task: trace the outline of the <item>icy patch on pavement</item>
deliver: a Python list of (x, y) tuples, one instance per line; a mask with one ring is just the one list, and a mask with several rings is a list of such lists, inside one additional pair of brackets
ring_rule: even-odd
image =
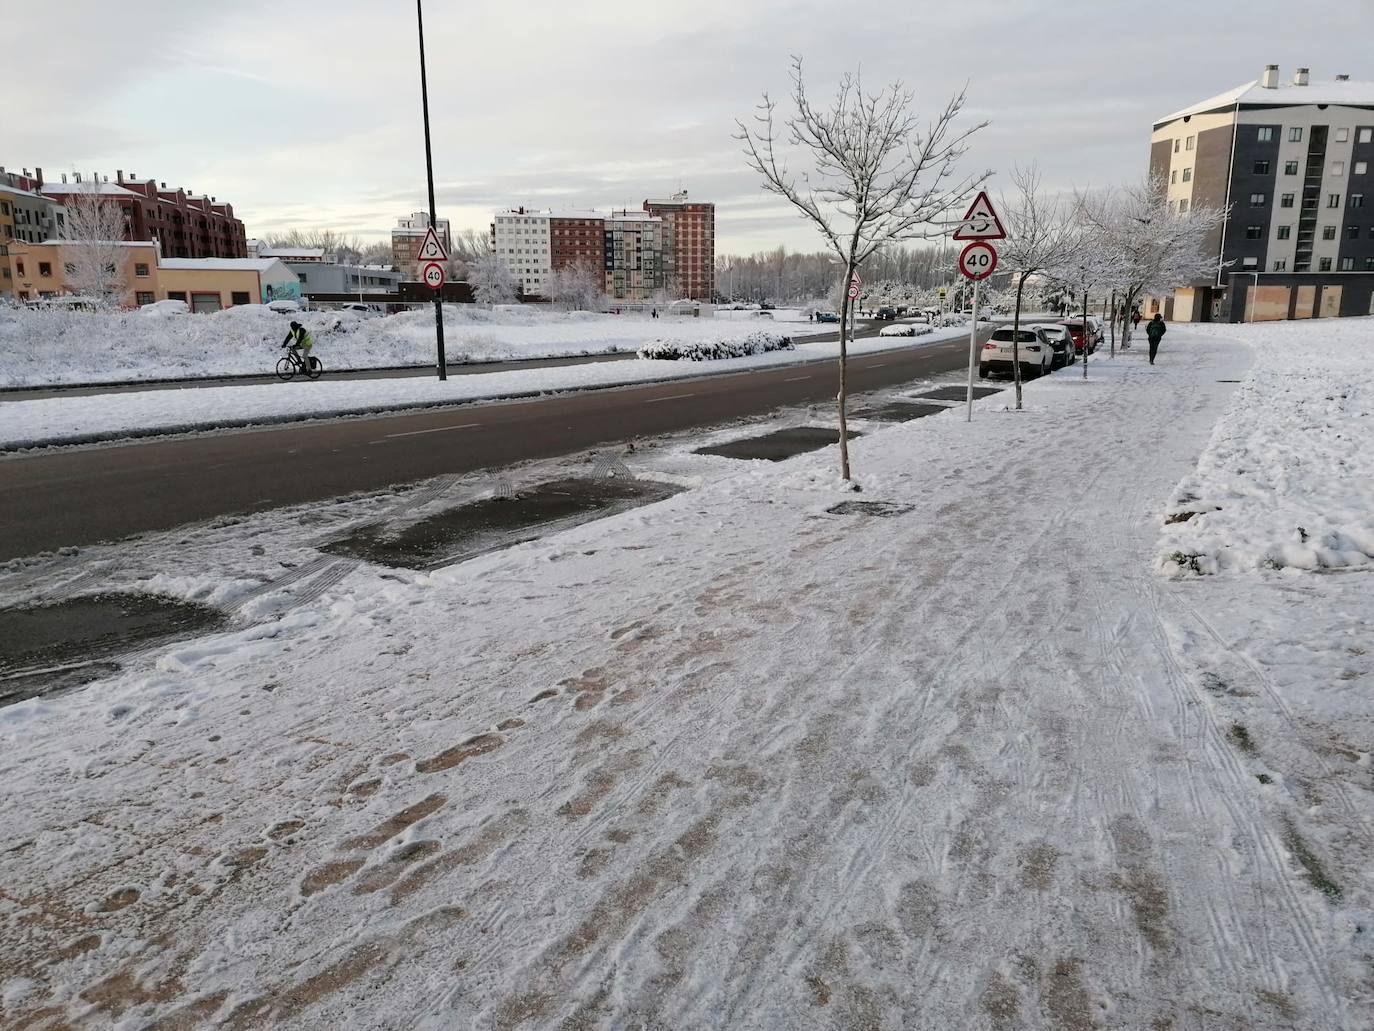
[[(1263, 357), (1236, 392), (1195, 471), (1179, 483), (1166, 510), (1158, 563), (1165, 574), (1284, 569), (1313, 571), (1368, 568), (1374, 560), (1374, 332), (1374, 319), (1343, 319), (1231, 327), (1221, 325), (1188, 327), (1186, 332), (1243, 339), (1259, 349)], [(1167, 342), (1160, 359), (1161, 366), (1171, 359)]]

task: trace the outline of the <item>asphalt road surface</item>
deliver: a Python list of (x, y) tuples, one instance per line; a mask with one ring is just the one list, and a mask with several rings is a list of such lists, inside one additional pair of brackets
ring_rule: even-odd
[[(633, 387), (562, 394), (535, 400), (464, 405), (409, 413), (134, 442), (125, 445), (62, 449), (0, 459), (0, 561), (62, 547), (86, 545), (232, 513), (262, 511), (432, 477), (565, 454), (600, 444), (718, 424), (781, 407), (832, 399), (837, 388), (834, 360)], [(966, 367), (969, 341), (958, 340), (850, 358), (850, 394), (888, 387)]]

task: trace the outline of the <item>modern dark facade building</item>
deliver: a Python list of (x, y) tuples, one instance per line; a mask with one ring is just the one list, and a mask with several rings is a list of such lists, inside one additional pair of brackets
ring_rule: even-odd
[(1308, 69), (1300, 67), (1289, 82), (1281, 83), (1277, 65), (1269, 65), (1261, 78), (1162, 118), (1152, 128), (1150, 174), (1167, 179), (1169, 201), (1181, 212), (1199, 204), (1230, 209), (1227, 218), (1209, 243), (1218, 263), (1214, 279), (1177, 290), (1162, 302), (1166, 318), (1179, 321), (1251, 321), (1374, 314), (1374, 82), (1357, 82), (1342, 74), (1329, 81), (1312, 81)]

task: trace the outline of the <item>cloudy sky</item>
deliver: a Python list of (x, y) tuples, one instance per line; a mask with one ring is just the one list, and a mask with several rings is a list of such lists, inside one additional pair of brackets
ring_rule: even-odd
[[(438, 209), (458, 226), (485, 227), (494, 208), (508, 206), (630, 207), (681, 188), (717, 204), (718, 252), (745, 252), (777, 246), (816, 250), (816, 238), (784, 205), (762, 194), (731, 137), (735, 117), (748, 116), (762, 91), (786, 89), (789, 53), (803, 54), (817, 95), (830, 95), (840, 71), (859, 69), (870, 86), (900, 78), (917, 93), (918, 112), (933, 112), (968, 81), (968, 119), (992, 123), (975, 140), (968, 163), (1000, 171), (1034, 158), (1051, 188), (1102, 185), (1144, 173), (1151, 119), (1257, 77), (1266, 63), (1312, 66), (1314, 76), (1374, 80), (1374, 4), (1366, 0), (1311, 0), (1296, 18), (1291, 0), (985, 0), (980, 1), (660, 0), (428, 0), (425, 16)], [(300, 0), (291, 4), (253, 0), (144, 0), (136, 4), (67, 0), (58, 19), (42, 3), (6, 4), (6, 97), (0, 161), (8, 169), (41, 166), (50, 180), (71, 169), (132, 172), (228, 199), (254, 236), (294, 228), (333, 228), (371, 239), (383, 238), (396, 217), (426, 207), (414, 5), (398, 0)]]

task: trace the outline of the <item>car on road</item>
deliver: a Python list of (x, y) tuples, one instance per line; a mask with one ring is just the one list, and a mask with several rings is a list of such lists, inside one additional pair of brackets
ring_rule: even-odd
[(1095, 352), (1100, 338), (1094, 334), (1090, 322), (1086, 327), (1083, 319), (1079, 317), (1061, 320), (1058, 324), (1067, 328), (1071, 334), (1074, 342), (1076, 356), (1081, 356), (1086, 348), (1089, 355)]
[(896, 324), (882, 327), (879, 333), (879, 337), (913, 337), (929, 331), (922, 327), (919, 333), (917, 328), (914, 324)]
[(892, 307), (888, 306), (884, 306), (877, 309), (874, 318), (881, 321), (893, 321), (897, 316), (896, 310)]
[[(995, 329), (991, 337), (983, 346), (979, 362), (979, 376), (985, 379), (993, 373), (1012, 374), (1017, 357), (1020, 363), (1022, 379), (1030, 379), (1049, 373), (1053, 367), (1053, 348), (1040, 334), (1029, 328), (1014, 330), (1009, 326)], [(1014, 341), (1019, 354), (1014, 353)]]
[(761, 310), (763, 309), (754, 311), (752, 317), (772, 320), (774, 316), (772, 310)]
[(815, 321), (818, 323), (838, 323), (840, 319), (839, 313), (832, 311), (817, 311), (815, 314)]
[(1038, 323), (1026, 327), (1039, 334), (1051, 347), (1053, 352), (1052, 369), (1058, 369), (1072, 363), (1075, 357), (1075, 346), (1072, 335), (1068, 328), (1058, 323)]

